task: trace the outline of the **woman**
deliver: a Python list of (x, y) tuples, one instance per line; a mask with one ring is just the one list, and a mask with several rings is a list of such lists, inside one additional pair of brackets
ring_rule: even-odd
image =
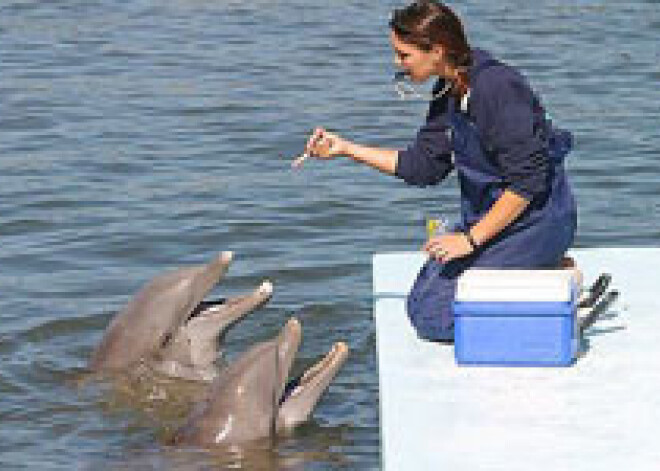
[(404, 8), (395, 10), (390, 23), (390, 36), (396, 63), (413, 82), (423, 82), (434, 77), (438, 77), (425, 123), (407, 149), (399, 151), (359, 145), (321, 128), (316, 129), (307, 144), (307, 153), (320, 158), (345, 156), (402, 179), (407, 183), (420, 186), (437, 184), (455, 168), (460, 184), (462, 222), (452, 232), (430, 238), (423, 248), (431, 257), (420, 273), (408, 298), (408, 314), (419, 336), (428, 340), (453, 341), (453, 317), (451, 308), (458, 276), (470, 267), (511, 268), (557, 267), (573, 239), (577, 223), (576, 206), (564, 173), (563, 158), (570, 148), (570, 134), (552, 127), (538, 99), (521, 74), (513, 68), (495, 59), (486, 51), (470, 47), (459, 19), (448, 7), (434, 0), (420, 0)]

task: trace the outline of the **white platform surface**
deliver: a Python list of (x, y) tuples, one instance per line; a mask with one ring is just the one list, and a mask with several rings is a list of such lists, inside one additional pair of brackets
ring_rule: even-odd
[(612, 288), (620, 290), (620, 297), (607, 314), (585, 333), (585, 353), (570, 368), (521, 368), (459, 367), (454, 362), (453, 347), (418, 340), (405, 314), (405, 298), (425, 257), (419, 252), (376, 254), (373, 261), (374, 313), (376, 322), (380, 389), (380, 410), (383, 470), (508, 471), (601, 471), (605, 470), (660, 471), (660, 248), (602, 248), (574, 250), (572, 254), (584, 272), (587, 285), (601, 272), (612, 273)]

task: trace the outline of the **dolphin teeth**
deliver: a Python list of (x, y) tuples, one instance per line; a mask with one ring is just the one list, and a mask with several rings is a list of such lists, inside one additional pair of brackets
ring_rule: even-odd
[(273, 285), (270, 281), (266, 280), (260, 285), (259, 290), (260, 293), (266, 295), (270, 295), (273, 293), (273, 289), (274, 289)]

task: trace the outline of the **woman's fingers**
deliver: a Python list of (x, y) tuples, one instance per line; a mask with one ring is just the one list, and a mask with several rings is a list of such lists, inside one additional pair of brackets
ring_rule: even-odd
[(329, 154), (332, 156), (340, 155), (345, 153), (346, 145), (346, 140), (332, 133), (329, 140)]
[(328, 158), (332, 156), (332, 149), (334, 141), (334, 137), (332, 134), (325, 132), (316, 142), (314, 147), (314, 151), (316, 156), (322, 158)]
[(423, 248), (423, 250), (429, 252), (437, 249), (441, 244), (441, 239), (438, 237), (434, 237), (429, 239), (428, 239)]
[(305, 149), (305, 153), (314, 153), (315, 148), (318, 143), (323, 139), (326, 132), (325, 129), (318, 127), (314, 131), (308, 140)]
[(460, 233), (449, 233), (438, 237), (434, 237), (428, 240), (423, 249), (430, 256), (441, 262), (447, 262), (457, 258), (461, 258), (472, 253), (473, 249), (467, 240), (464, 234)]
[(293, 160), (290, 166), (295, 169), (300, 168), (308, 157), (316, 154), (315, 149), (316, 145), (323, 136), (325, 131), (321, 128), (316, 128), (312, 134), (308, 139), (305, 146), (304, 152)]
[(309, 139), (306, 151), (309, 155), (319, 158), (326, 159), (339, 155), (343, 152), (342, 139), (336, 134), (329, 132), (322, 128), (317, 128)]
[(347, 141), (336, 134), (329, 132), (321, 127), (315, 129), (309, 138), (306, 144), (304, 154), (302, 155), (292, 163), (293, 168), (299, 167), (307, 157), (314, 157), (322, 159), (330, 159), (340, 155), (344, 155), (347, 151)]

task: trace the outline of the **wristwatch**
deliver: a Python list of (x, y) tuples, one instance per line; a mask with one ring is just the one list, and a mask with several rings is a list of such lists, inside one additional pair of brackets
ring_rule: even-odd
[(476, 250), (479, 246), (476, 242), (473, 237), (469, 231), (467, 231), (463, 233), (471, 246), (473, 250)]

